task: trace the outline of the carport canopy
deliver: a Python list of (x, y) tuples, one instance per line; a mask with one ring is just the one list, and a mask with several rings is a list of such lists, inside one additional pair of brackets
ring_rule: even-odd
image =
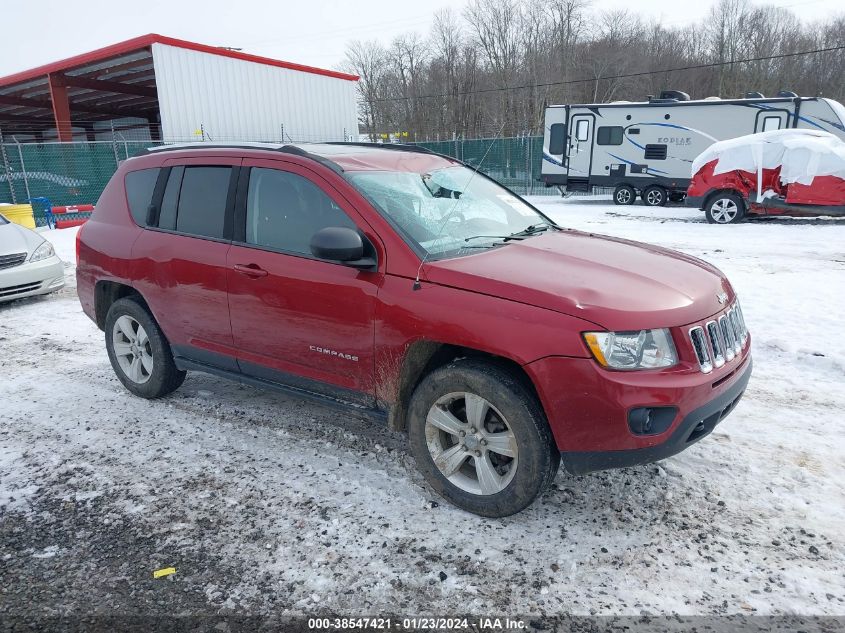
[(158, 105), (151, 45), (156, 42), (166, 42), (171, 39), (152, 34), (129, 40), (110, 46), (12, 75), (0, 79), (0, 129), (7, 135), (16, 133), (34, 136), (40, 140), (47, 130), (56, 130), (58, 141), (73, 141), (73, 127), (84, 128), (92, 139), (96, 123), (133, 118), (145, 119), (154, 139), (158, 133)]

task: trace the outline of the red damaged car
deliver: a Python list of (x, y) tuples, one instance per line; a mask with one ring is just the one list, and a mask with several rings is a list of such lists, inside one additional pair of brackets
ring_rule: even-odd
[(751, 375), (750, 339), (734, 289), (718, 269), (698, 259), (659, 247), (565, 229), (501, 185), (454, 159), (411, 147), (349, 144), (162, 147), (122, 163), (78, 237), (77, 289), (84, 312), (105, 332), (105, 346), (116, 375), (133, 395), (156, 399), (178, 388), (192, 369), (313, 399), (407, 432), (414, 460), (433, 489), (461, 508), (493, 518), (512, 514), (528, 506), (554, 478), (561, 461), (572, 474), (647, 463), (676, 454), (707, 435), (738, 404)]
[(687, 192), (686, 204), (704, 210), (707, 222), (720, 224), (739, 223), (748, 215), (769, 216), (788, 215), (792, 216), (845, 215), (845, 142), (824, 131), (785, 129), (739, 137), (713, 144), (693, 162), (692, 171), (693, 177)]

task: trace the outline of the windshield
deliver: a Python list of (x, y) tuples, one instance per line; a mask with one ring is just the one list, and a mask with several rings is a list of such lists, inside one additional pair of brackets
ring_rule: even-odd
[(350, 181), (396, 225), (417, 250), (430, 259), (466, 255), (506, 243), (505, 238), (517, 233), (534, 231), (537, 227), (549, 228), (550, 222), (526, 203), (492, 181), (463, 166), (453, 166), (425, 173), (401, 172), (354, 172), (346, 174)]

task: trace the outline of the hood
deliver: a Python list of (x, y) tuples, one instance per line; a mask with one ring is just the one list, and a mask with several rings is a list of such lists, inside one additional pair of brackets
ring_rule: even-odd
[(14, 223), (10, 223), (0, 225), (0, 256), (24, 252), (31, 254), (45, 239), (33, 231)]
[(617, 331), (679, 326), (701, 320), (723, 310), (727, 304), (720, 303), (716, 296), (726, 292), (730, 303), (734, 298), (734, 292), (724, 275), (715, 267), (699, 259), (668, 249), (632, 241), (568, 230), (564, 230), (514, 242), (474, 255), (433, 262), (427, 265), (425, 278), (434, 283), (460, 288), (553, 310), (590, 321), (607, 329)]

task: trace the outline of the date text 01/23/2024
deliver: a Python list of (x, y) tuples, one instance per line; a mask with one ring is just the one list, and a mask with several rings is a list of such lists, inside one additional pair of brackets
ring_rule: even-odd
[(443, 630), (489, 631), (524, 630), (526, 626), (523, 620), (505, 617), (482, 617), (472, 620), (468, 618), (428, 617), (411, 617), (399, 619), (372, 617), (362, 617), (358, 618), (308, 618), (308, 630), (321, 631), (354, 630)]

